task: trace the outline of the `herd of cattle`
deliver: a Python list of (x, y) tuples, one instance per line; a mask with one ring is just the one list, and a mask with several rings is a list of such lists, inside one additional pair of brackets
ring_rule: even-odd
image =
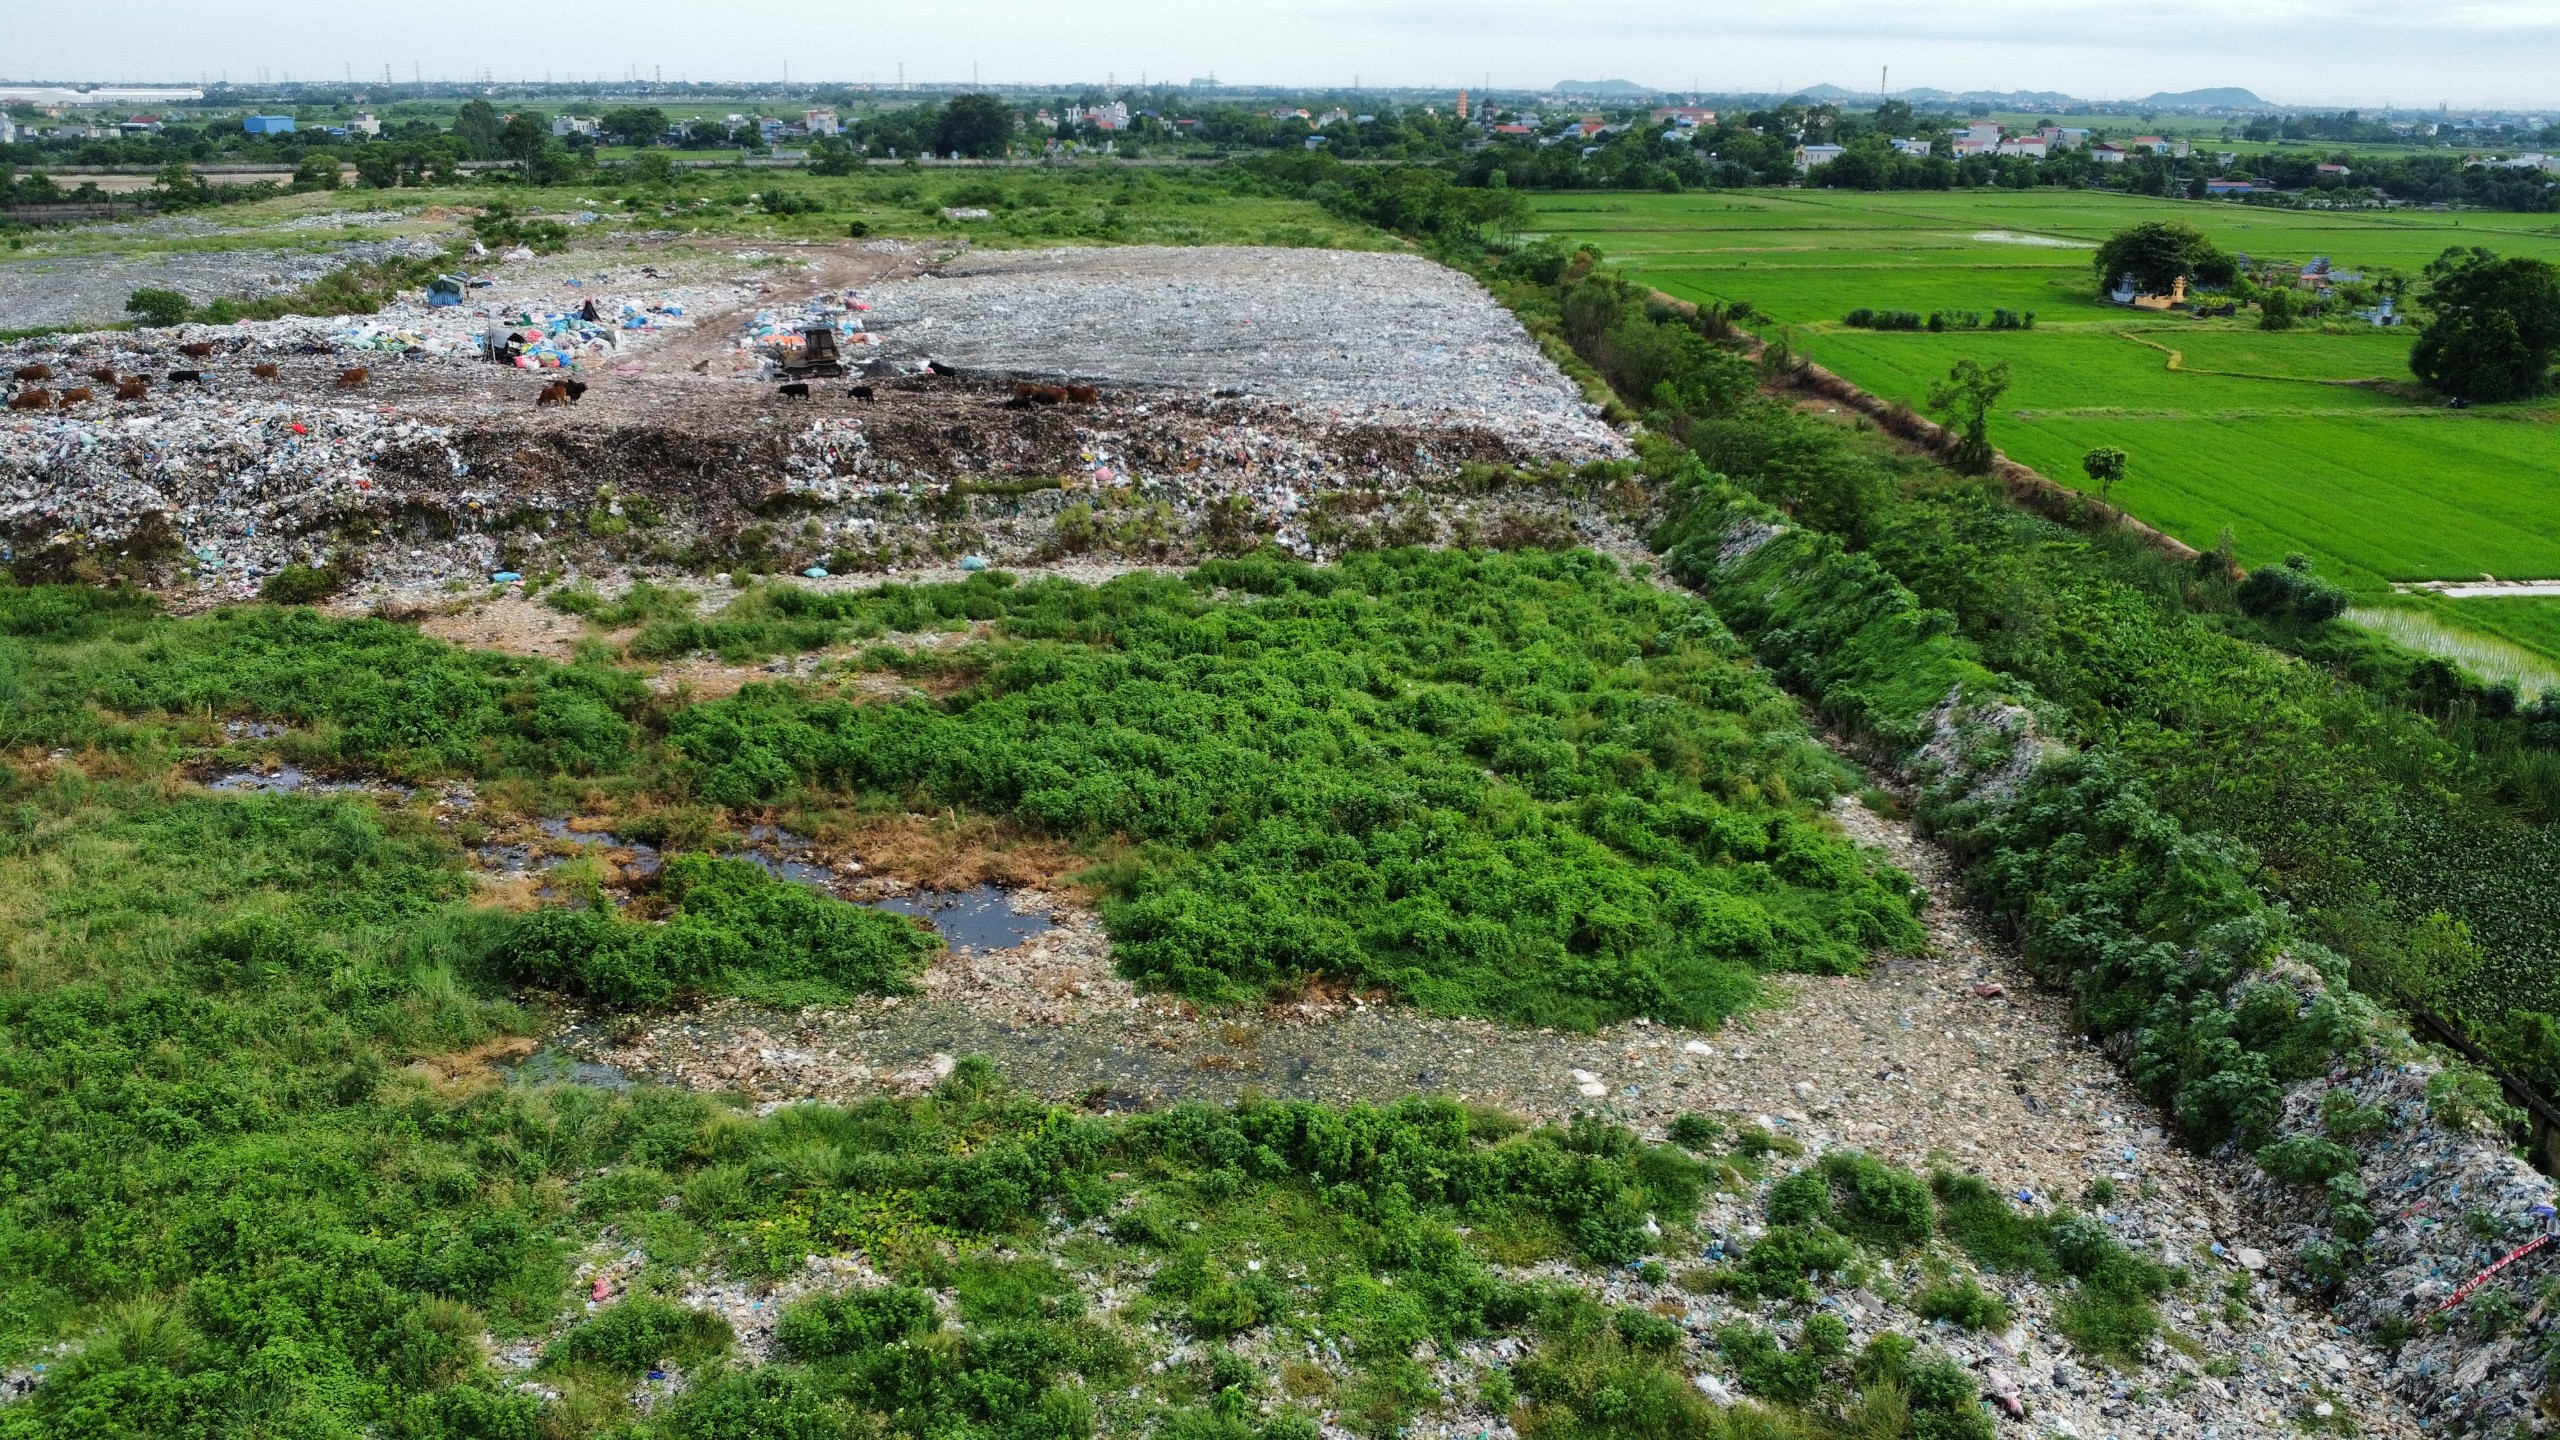
[[(58, 372), (51, 364), (39, 362), (16, 367), (10, 375), (13, 386), (6, 408), (15, 411), (69, 410), (96, 400), (100, 389), (110, 390), (114, 401), (133, 402), (147, 399), (152, 385), (163, 381), (149, 373), (122, 373), (108, 366)], [(209, 376), (203, 368), (171, 368), (165, 377), (165, 384), (206, 384)], [(371, 382), (370, 368), (359, 366), (340, 371), (334, 383), (341, 388), (358, 388)], [(177, 354), (199, 363), (215, 357), (216, 347), (208, 342), (192, 342), (176, 346)], [(257, 379), (274, 380), (281, 375), (279, 364), (258, 361), (247, 368)], [(51, 385), (58, 378), (87, 379), (95, 385)]]

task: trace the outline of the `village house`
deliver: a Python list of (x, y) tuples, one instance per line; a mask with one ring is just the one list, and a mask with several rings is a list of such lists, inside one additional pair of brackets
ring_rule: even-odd
[(1810, 144), (1798, 146), (1794, 156), (1795, 166), (1801, 172), (1807, 172), (1814, 167), (1840, 158), (1845, 152), (1845, 147), (1835, 144)]
[(1897, 153), (1922, 158), (1929, 156), (1932, 152), (1932, 142), (1924, 138), (1896, 138), (1888, 142)]
[(2004, 137), (1998, 144), (1997, 153), (2002, 156), (2012, 156), (2041, 160), (2048, 155), (2049, 143), (2042, 135)]
[(1667, 122), (1681, 128), (1713, 125), (1716, 121), (1716, 111), (1702, 107), (1686, 106), (1666, 106), (1657, 108), (1651, 112), (1651, 119), (1657, 123)]
[(804, 126), (810, 135), (834, 136), (842, 133), (838, 112), (832, 107), (814, 107), (804, 111)]
[(2090, 154), (2093, 161), (2099, 164), (2120, 164), (2126, 159), (2126, 151), (2122, 148), (2106, 142), (2090, 146)]
[(1951, 133), (1953, 154), (1959, 158), (1975, 155), (1996, 153), (2003, 134), (2003, 127), (1995, 123), (1977, 123)]

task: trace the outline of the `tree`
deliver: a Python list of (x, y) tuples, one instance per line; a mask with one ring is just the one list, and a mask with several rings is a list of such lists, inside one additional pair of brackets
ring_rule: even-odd
[(1957, 361), (1945, 381), (1933, 385), (1928, 397), (1929, 408), (1948, 429), (1959, 432), (1958, 443), (1949, 457), (1949, 465), (1961, 473), (1981, 474), (1989, 471), (1993, 452), (1986, 432), (1989, 412), (2012, 383), (2009, 363), (2002, 361), (1986, 369), (1970, 358)]
[(497, 150), (505, 158), (528, 163), (549, 145), (551, 137), (547, 118), (536, 112), (519, 112), (505, 121), (497, 136)]
[(652, 150), (633, 157), (624, 167), (627, 178), (634, 184), (667, 184), (673, 179), (674, 163), (666, 154)]
[(992, 158), (1002, 156), (1013, 133), (1014, 115), (996, 96), (971, 92), (953, 98), (943, 110), (935, 134), (935, 148), (943, 153), (954, 153), (973, 158)]
[(2102, 504), (2110, 502), (2112, 485), (2124, 478), (2129, 457), (2123, 449), (2112, 447), (2100, 447), (2088, 451), (2082, 458), (2082, 467), (2086, 476), (2100, 487)]
[(192, 306), (182, 293), (165, 288), (147, 287), (131, 292), (125, 306), (126, 312), (137, 316), (142, 324), (149, 327), (169, 327), (183, 324)]
[(598, 117), (598, 131), (617, 144), (638, 148), (653, 146), (667, 128), (667, 118), (663, 110), (655, 107), (625, 107), (607, 109)]
[(341, 167), (337, 157), (325, 151), (314, 151), (305, 156), (296, 168), (292, 182), (294, 186), (330, 190), (338, 188), (341, 180)]
[(2229, 284), (2237, 267), (2200, 232), (2187, 223), (2149, 221), (2120, 230), (2100, 246), (2093, 263), (2100, 290), (2109, 290), (2121, 276), (2132, 275), (2136, 292), (2145, 295), (2170, 295), (2181, 278), (2211, 285)]
[(2442, 392), (2472, 400), (2497, 401), (2531, 396), (2549, 388), (2555, 350), (2560, 350), (2560, 267), (2539, 259), (2497, 256), (2483, 249), (2454, 247), (2428, 266), (2425, 303), (2432, 315), (2411, 353), (2411, 368), (2418, 378)]
[(487, 159), (498, 154), (498, 139), (502, 123), (495, 108), (485, 100), (473, 99), (458, 107), (451, 133), (466, 143), (472, 156)]

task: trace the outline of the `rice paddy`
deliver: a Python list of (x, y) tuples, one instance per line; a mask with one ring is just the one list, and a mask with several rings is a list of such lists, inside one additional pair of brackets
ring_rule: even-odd
[[(2243, 564), (2267, 564), (2299, 551), (2357, 591), (2378, 596), (2391, 582), (2479, 577), (2560, 577), (2560, 406), (2549, 402), (2448, 411), (2408, 376), (2410, 331), (2339, 322), (2282, 332), (2261, 331), (2250, 316), (2211, 320), (2115, 307), (2099, 298), (2089, 262), (2095, 244), (2145, 218), (2189, 221), (2231, 252), (2295, 263), (2326, 255), (2336, 269), (2411, 276), (2451, 245), (2560, 260), (2560, 227), (2550, 215), (2288, 210), (2064, 191), (1871, 194), (1812, 190), (1686, 195), (1555, 195), (1537, 201), (1547, 234), (1597, 244), (1620, 273), (1682, 299), (1751, 303), (1766, 334), (1784, 330), (1801, 352), (1877, 394), (1918, 405), (1955, 360), (2009, 361), (2016, 380), (1995, 414), (1992, 439), (2013, 457), (2066, 484), (2080, 485), (2079, 457), (2098, 445), (2127, 449), (2132, 471), (2110, 497), (2139, 517), (2202, 549), (2229, 531)], [(2443, 623), (2476, 626), (2560, 663), (2560, 617), (2503, 597), (2439, 607)], [(1840, 323), (1857, 307), (1919, 311), (2034, 311), (2031, 331), (1871, 332)]]

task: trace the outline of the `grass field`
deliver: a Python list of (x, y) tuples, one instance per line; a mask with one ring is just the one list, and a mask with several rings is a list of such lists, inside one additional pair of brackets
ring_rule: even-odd
[[(2296, 262), (2325, 254), (2341, 269), (2416, 271), (2452, 244), (2560, 260), (2560, 227), (2549, 215), (2307, 212), (2059, 191), (1876, 194), (1788, 191), (1686, 196), (1547, 196), (1537, 202), (1547, 233), (1597, 244), (1627, 277), (1689, 300), (1748, 301), (1815, 359), (1879, 394), (1918, 403), (1957, 358), (2010, 361), (2016, 378), (1994, 421), (1995, 443), (2063, 483), (2079, 484), (2078, 457), (2096, 445), (2130, 451), (2132, 471), (2112, 497), (2140, 517), (2202, 548), (2230, 529), (2244, 563), (2263, 564), (2299, 550), (2357, 588), (2374, 593), (2396, 579), (2560, 576), (2560, 476), (2551, 465), (2560, 407), (2535, 404), (2446, 413), (2409, 382), (2406, 333), (2350, 327), (2268, 333), (2249, 322), (2130, 312), (2099, 301), (2089, 263), (2094, 247), (2116, 229), (2143, 219), (2186, 219), (2231, 252)], [(2034, 310), (2032, 332), (1873, 333), (1846, 328), (1839, 318), (1859, 306), (1913, 310)], [(2560, 656), (2560, 628), (2500, 623), (2511, 639)]]

